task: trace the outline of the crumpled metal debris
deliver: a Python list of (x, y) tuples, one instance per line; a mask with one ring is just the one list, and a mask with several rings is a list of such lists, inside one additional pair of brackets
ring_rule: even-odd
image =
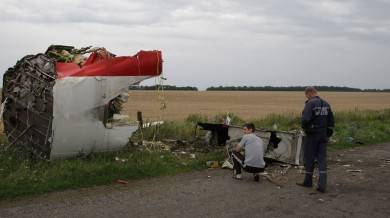
[(119, 179), (115, 181), (118, 183), (124, 185), (128, 185), (128, 181), (127, 180)]
[(289, 168), (290, 170), (292, 166), (290, 165), (284, 164), (279, 165), (282, 167), (283, 167), (285, 168), (281, 171), (281, 175), (284, 175), (282, 176), (286, 175), (289, 170)]
[(124, 163), (128, 161), (128, 159), (121, 158), (117, 157), (115, 157), (115, 161), (119, 163)]
[(135, 146), (138, 150), (145, 150), (151, 152), (170, 152), (175, 155), (178, 156), (182, 156), (187, 157), (192, 159), (196, 159), (196, 152), (202, 152), (206, 151), (202, 148), (198, 148), (189, 142), (183, 140), (171, 139), (163, 139), (160, 141), (150, 141), (144, 140), (138, 143), (135, 143), (131, 142), (131, 146)]
[(217, 161), (207, 161), (206, 164), (208, 168), (215, 168), (213, 169), (218, 168), (219, 168), (219, 162)]
[(107, 59), (115, 57), (115, 55), (109, 52), (104, 48), (98, 47), (92, 48), (92, 46), (89, 46), (78, 49), (72, 46), (57, 45), (53, 45), (49, 47), (45, 53), (48, 56), (52, 58), (57, 62), (62, 62), (69, 63), (71, 62), (81, 66), (82, 65), (87, 61), (88, 57), (83, 55), (86, 55), (84, 54), (95, 52), (100, 59)]
[(57, 76), (55, 70), (55, 64), (54, 60), (42, 54), (36, 55), (29, 55), (18, 61), (14, 67), (8, 69), (4, 75), (3, 79), (2, 102), (5, 106), (3, 116), (4, 130), (9, 140), (8, 148), (12, 146), (17, 147), (30, 153), (37, 157), (46, 158), (50, 156), (50, 149), (52, 130), (53, 102), (53, 87)]
[(354, 173), (360, 173), (363, 171), (359, 169), (350, 169), (352, 170), (347, 170), (347, 172)]
[(223, 169), (233, 169), (233, 165), (227, 158), (223, 163), (221, 167)]
[(161, 141), (148, 141), (144, 140), (140, 143), (139, 144), (138, 148), (139, 150), (156, 151), (160, 152), (165, 151), (171, 151), (171, 145), (168, 144)]
[(390, 164), (390, 159), (383, 158), (379, 159), (382, 161), (386, 164)]

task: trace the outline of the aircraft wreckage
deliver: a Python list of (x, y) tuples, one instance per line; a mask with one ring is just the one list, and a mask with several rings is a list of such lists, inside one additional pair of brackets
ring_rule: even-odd
[(160, 51), (139, 51), (135, 56), (117, 56), (102, 48), (93, 48), (89, 47), (78, 49), (71, 46), (64, 46), (54, 45), (49, 47), (44, 54), (28, 55), (19, 60), (14, 67), (8, 69), (3, 77), (2, 106), (4, 130), (9, 142), (8, 147), (13, 147), (31, 154), (35, 157), (46, 159), (71, 156), (93, 152), (115, 150), (127, 144), (129, 138), (133, 132), (137, 130), (138, 125), (124, 122), (117, 122), (116, 116), (120, 109), (121, 103), (127, 101), (129, 85), (136, 84), (143, 80), (161, 75), (162, 71), (162, 55)]
[[(297, 130), (293, 131), (281, 131), (260, 129), (256, 129), (255, 134), (262, 139), (265, 145), (266, 145), (265, 158), (273, 159), (278, 161), (295, 165), (303, 165), (303, 148), (302, 146), (305, 139), (304, 135), (301, 131)], [(210, 123), (198, 123), (198, 127), (199, 126), (210, 133), (206, 139), (207, 143), (214, 145), (230, 145), (235, 144), (239, 142), (243, 135), (242, 127), (238, 126), (224, 124)]]

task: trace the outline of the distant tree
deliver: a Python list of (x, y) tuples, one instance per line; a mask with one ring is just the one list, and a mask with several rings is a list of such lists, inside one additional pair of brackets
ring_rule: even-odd
[[(172, 85), (164, 85), (161, 87), (165, 90), (174, 90), (191, 91), (198, 91), (198, 89), (197, 87), (185, 86), (181, 87)], [(157, 85), (154, 85), (150, 86), (129, 86), (129, 90), (155, 90), (159, 88)]]
[[(300, 91), (304, 90), (307, 86), (284, 86), (286, 87), (280, 86), (256, 86), (258, 87), (250, 86), (220, 86), (216, 87), (213, 86), (208, 88), (207, 87), (206, 91)], [(337, 86), (314, 86), (320, 91), (328, 91), (349, 92), (385, 92), (385, 91), (389, 92), (390, 90), (390, 89), (383, 89), (385, 90), (377, 89), (364, 89), (354, 88), (342, 86), (343, 87)]]

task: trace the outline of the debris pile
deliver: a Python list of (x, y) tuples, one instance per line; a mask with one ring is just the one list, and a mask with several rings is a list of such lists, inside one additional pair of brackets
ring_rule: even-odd
[[(47, 50), (45, 54), (56, 61), (56, 62), (73, 63), (78, 64), (76, 65), (82, 66), (86, 63), (89, 58), (86, 54), (94, 53), (93, 54), (92, 58), (93, 56), (94, 61), (97, 60), (106, 60), (115, 57), (115, 55), (107, 51), (105, 48), (101, 47), (96, 47), (92, 48), (92, 46), (85, 47), (78, 49), (72, 46), (55, 45), (51, 45)], [(93, 60), (89, 60), (90, 63)]]
[(203, 143), (203, 141), (196, 139), (189, 141), (177, 139), (163, 139), (155, 141), (142, 140), (137, 142), (130, 140), (128, 146), (128, 147), (136, 149), (140, 151), (157, 152), (169, 152), (177, 156), (184, 157), (192, 159), (196, 159), (196, 153), (206, 153), (212, 150), (217, 148), (213, 147), (209, 147)]

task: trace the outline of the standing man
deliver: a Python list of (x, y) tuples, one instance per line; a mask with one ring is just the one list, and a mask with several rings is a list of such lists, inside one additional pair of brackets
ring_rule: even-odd
[[(255, 127), (253, 123), (248, 123), (243, 126), (244, 135), (240, 142), (234, 148), (232, 154), (233, 159), (234, 179), (242, 179), (241, 168), (248, 172), (253, 174), (254, 181), (259, 181), (259, 173), (264, 171), (265, 164), (264, 159), (264, 150), (265, 152), (263, 141), (259, 137), (254, 134), (255, 130)], [(241, 150), (244, 150), (245, 156), (240, 153)]]
[(317, 191), (324, 193), (326, 189), (327, 174), (326, 153), (326, 146), (328, 142), (328, 138), (332, 135), (334, 126), (334, 120), (331, 108), (329, 104), (318, 96), (317, 91), (314, 87), (308, 87), (305, 89), (305, 93), (307, 100), (303, 112), (302, 111), (301, 125), (307, 135), (304, 144), (304, 161), (306, 173), (305, 178), (303, 183), (297, 183), (298, 185), (306, 187), (312, 187), (312, 180), (314, 168), (314, 162), (316, 158), (317, 160), (319, 172), (319, 177)]

